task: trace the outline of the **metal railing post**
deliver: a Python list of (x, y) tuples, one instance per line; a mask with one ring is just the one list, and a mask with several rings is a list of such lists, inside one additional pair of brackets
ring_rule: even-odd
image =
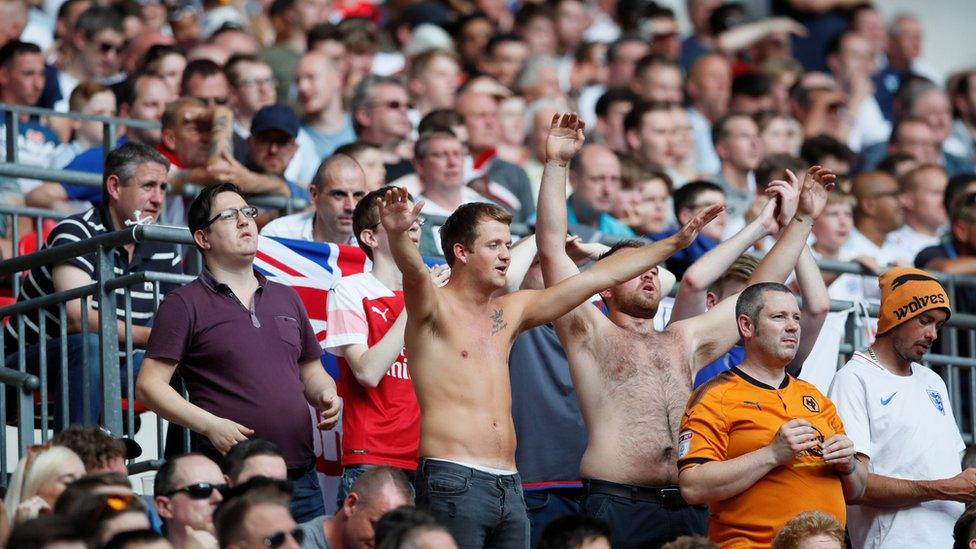
[(102, 425), (115, 436), (120, 436), (123, 432), (120, 406), (121, 390), (120, 385), (118, 332), (117, 317), (117, 302), (114, 290), (106, 287), (106, 283), (115, 278), (115, 250), (113, 246), (99, 245), (97, 252), (97, 278), (98, 286), (100, 359), (102, 403)]

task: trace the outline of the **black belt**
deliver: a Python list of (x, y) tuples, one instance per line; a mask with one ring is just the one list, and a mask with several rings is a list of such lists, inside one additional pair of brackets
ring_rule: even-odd
[(301, 478), (314, 468), (314, 461), (313, 464), (302, 467), (295, 468), (291, 468), (287, 469), (287, 476), (288, 480), (295, 481)]
[(622, 484), (606, 481), (591, 479), (583, 479), (583, 486), (586, 494), (600, 494), (629, 499), (642, 502), (655, 503), (667, 509), (673, 509), (687, 507), (692, 507), (682, 497), (678, 486), (650, 487)]

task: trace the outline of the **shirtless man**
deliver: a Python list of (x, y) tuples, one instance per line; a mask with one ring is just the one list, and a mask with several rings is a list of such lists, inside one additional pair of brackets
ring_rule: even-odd
[(441, 229), (441, 243), (452, 273), (447, 286), (435, 288), (417, 247), (407, 234), (424, 204), (410, 205), (405, 189), (389, 190), (381, 207), (381, 219), (395, 262), (402, 273), (405, 307), (408, 314), (405, 336), (411, 374), (421, 410), (421, 435), (416, 487), (418, 504), (426, 506), (448, 526), (461, 548), (500, 547), (528, 548), (529, 526), (515, 463), (516, 436), (511, 415), (511, 393), (508, 362), (510, 349), (517, 333), (558, 318), (601, 290), (645, 272), (691, 242), (701, 228), (723, 209), (719, 205), (703, 210), (682, 231), (671, 238), (616, 254), (582, 273), (548, 289), (519, 291), (499, 297), (494, 294), (503, 287), (510, 260), (510, 215), (495, 205), (480, 203), (465, 204), (450, 216)]
[[(636, 278), (625, 279), (601, 294), (608, 308), (607, 316), (591, 305), (578, 307), (555, 322), (556, 331), (566, 351), (589, 438), (580, 471), (584, 482), (584, 512), (610, 524), (615, 547), (654, 547), (685, 534), (706, 534), (707, 516), (704, 507), (690, 507), (681, 498), (677, 485), (676, 449), (678, 428), (697, 371), (728, 350), (739, 338), (734, 317), (735, 294), (695, 318), (671, 323), (664, 332), (653, 331), (653, 320), (661, 298), (657, 269), (652, 265)], [(555, 287), (580, 271), (564, 251), (567, 227), (565, 187), (568, 163), (584, 143), (573, 114), (554, 117), (546, 147), (547, 157), (539, 197), (537, 240), (546, 285)], [(804, 176), (796, 214), (786, 227), (774, 248), (753, 274), (749, 281), (783, 281), (794, 267), (815, 219), (822, 209), (834, 175), (816, 166)], [(612, 257), (637, 244), (625, 241), (607, 252)]]

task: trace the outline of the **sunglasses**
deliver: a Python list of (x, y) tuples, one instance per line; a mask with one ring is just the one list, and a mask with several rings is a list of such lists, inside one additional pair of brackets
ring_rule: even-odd
[(213, 484), (204, 482), (192, 484), (178, 489), (176, 489), (162, 495), (167, 497), (171, 497), (176, 494), (181, 493), (185, 493), (192, 499), (197, 500), (201, 500), (209, 498), (215, 490), (222, 491), (226, 486), (226, 484)]
[(409, 110), (413, 108), (413, 105), (406, 101), (390, 100), (391, 101), (379, 102), (375, 102), (371, 104), (374, 106), (382, 106), (392, 110), (399, 110), (404, 109)]
[(209, 227), (218, 220), (225, 221), (236, 219), (239, 213), (249, 219), (254, 219), (258, 214), (258, 207), (248, 205), (240, 208), (228, 208), (221, 211), (216, 215), (210, 219), (203, 229), (205, 229)]
[(263, 539), (263, 544), (267, 547), (274, 549), (281, 547), (286, 541), (289, 536), (299, 545), (302, 545), (305, 537), (305, 532), (300, 528), (296, 528), (290, 532), (282, 531), (276, 532), (268, 536)]
[(112, 517), (129, 510), (137, 510), (142, 511), (139, 500), (134, 494), (114, 494), (103, 496), (99, 505), (90, 517), (93, 522), (98, 522), (106, 518)]
[(121, 54), (125, 48), (125, 45), (117, 45), (110, 43), (106, 42), (102, 42), (97, 44), (98, 49), (102, 54), (106, 54), (113, 51), (117, 54)]

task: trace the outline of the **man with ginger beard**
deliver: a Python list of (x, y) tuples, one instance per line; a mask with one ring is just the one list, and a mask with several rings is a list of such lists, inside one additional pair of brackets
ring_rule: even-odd
[[(739, 334), (729, 320), (735, 299), (726, 299), (704, 314), (688, 320), (674, 323), (661, 333), (653, 330), (653, 320), (661, 298), (656, 262), (632, 277), (618, 277), (619, 282), (601, 293), (610, 312), (607, 316), (587, 303), (555, 321), (556, 329), (567, 355), (590, 440), (579, 469), (584, 480), (585, 513), (610, 523), (616, 542), (624, 546), (656, 546), (688, 533), (704, 533), (707, 512), (683, 501), (677, 487), (677, 462), (678, 420), (689, 395), (694, 374), (738, 341)], [(548, 145), (549, 157), (540, 193), (537, 238), (546, 286), (557, 287), (579, 270), (565, 252), (566, 229), (563, 188), (567, 160), (582, 146), (582, 131), (554, 126)], [(815, 218), (821, 211), (834, 177), (827, 171), (811, 170), (804, 179), (798, 213), (789, 223), (780, 239), (752, 276), (752, 281), (784, 280), (795, 265)], [(694, 217), (679, 234), (702, 221), (702, 214), (707, 212), (709, 222), (722, 210), (721, 204), (700, 204)], [(624, 243), (611, 250), (618, 254), (637, 243)]]

